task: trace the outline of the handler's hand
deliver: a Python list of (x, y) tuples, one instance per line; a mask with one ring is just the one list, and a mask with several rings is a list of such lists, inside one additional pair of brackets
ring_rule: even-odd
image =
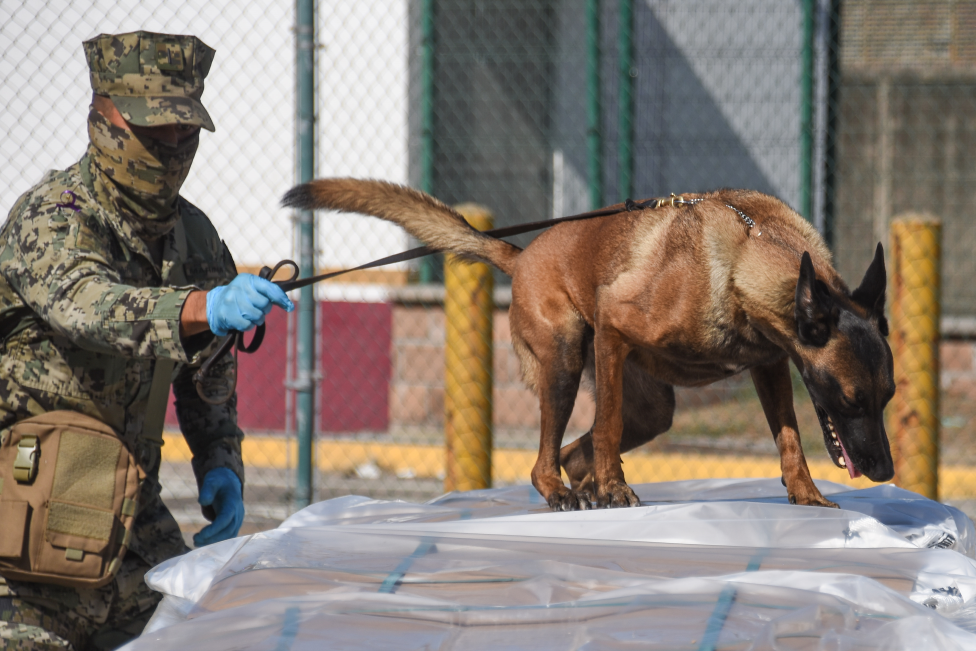
[(201, 488), (198, 501), (203, 506), (212, 506), (217, 515), (214, 521), (194, 536), (193, 541), (197, 548), (237, 536), (244, 517), (244, 508), (241, 482), (236, 473), (227, 468), (214, 468), (207, 473)]
[(291, 313), (295, 306), (278, 285), (253, 274), (240, 273), (229, 284), (211, 289), (206, 295), (206, 315), (210, 330), (217, 336), (225, 336), (232, 330), (245, 331), (264, 323), (265, 317), (275, 304)]

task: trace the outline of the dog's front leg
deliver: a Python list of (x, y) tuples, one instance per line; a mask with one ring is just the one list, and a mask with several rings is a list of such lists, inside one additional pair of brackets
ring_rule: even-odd
[(781, 458), (782, 477), (787, 489), (789, 500), (792, 504), (821, 506), (838, 508), (838, 505), (824, 498), (813, 482), (802, 449), (793, 402), (793, 393), (788, 358), (769, 365), (753, 367), (751, 371), (752, 378)]
[(601, 328), (595, 333), (594, 344), (596, 413), (592, 433), (594, 472), (596, 491), (596, 503), (599, 508), (639, 506), (641, 501), (625, 481), (620, 457), (623, 426), (623, 369), (630, 347), (623, 342), (617, 332), (608, 328)]

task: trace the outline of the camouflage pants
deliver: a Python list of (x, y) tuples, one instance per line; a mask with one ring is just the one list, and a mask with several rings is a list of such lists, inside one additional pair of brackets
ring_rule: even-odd
[(114, 582), (98, 589), (74, 589), (51, 585), (28, 584), (12, 581), (5, 583), (0, 579), (0, 644), (5, 651), (18, 650), (64, 649), (72, 651), (103, 650), (114, 649), (140, 634), (163, 596), (151, 590), (142, 579), (151, 566), (135, 554), (127, 554)]
[[(75, 589), (52, 585), (0, 579), (0, 649), (7, 651), (17, 650), (66, 649), (70, 651), (108, 650), (117, 648), (141, 633), (162, 597), (145, 585), (144, 574), (156, 564), (187, 551), (178, 524), (157, 496), (147, 500), (147, 505), (137, 517), (133, 548), (125, 555), (120, 569), (112, 583), (97, 589)], [(153, 562), (149, 562), (141, 556), (148, 556)]]

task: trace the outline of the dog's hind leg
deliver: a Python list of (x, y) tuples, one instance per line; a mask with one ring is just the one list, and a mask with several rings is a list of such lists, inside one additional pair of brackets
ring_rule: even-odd
[(789, 501), (794, 504), (822, 506), (838, 508), (838, 505), (824, 498), (813, 482), (802, 449), (793, 402), (793, 393), (788, 358), (769, 365), (753, 367), (750, 372), (761, 403), (781, 458), (782, 480), (787, 489)]
[[(638, 447), (670, 429), (675, 408), (675, 394), (672, 386), (655, 379), (629, 358), (624, 367), (623, 392), (623, 429), (619, 451), (623, 453)], [(561, 449), (560, 462), (570, 480), (572, 489), (595, 492), (593, 458), (592, 429), (588, 433)], [(588, 367), (584, 372), (584, 379), (592, 373), (592, 357), (588, 357)]]
[(546, 500), (552, 510), (581, 510), (591, 508), (592, 495), (567, 488), (560, 477), (559, 460), (560, 445), (576, 399), (583, 367), (583, 356), (587, 331), (584, 323), (578, 322), (561, 327), (554, 337), (551, 332), (531, 342), (518, 337), (513, 327), (513, 343), (522, 365), (523, 375), (540, 399), (541, 427), (539, 453), (531, 474), (532, 484)]
[(592, 433), (594, 479), (596, 493), (596, 504), (599, 508), (639, 506), (640, 500), (631, 488), (626, 484), (620, 458), (623, 429), (623, 379), (625, 362), (632, 348), (612, 325), (600, 327), (598, 315), (594, 338), (595, 397), (596, 411)]

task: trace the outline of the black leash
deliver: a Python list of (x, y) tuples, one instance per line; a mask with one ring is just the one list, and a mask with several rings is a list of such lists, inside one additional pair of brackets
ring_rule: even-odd
[[(220, 346), (194, 374), (193, 380), (200, 398), (210, 404), (222, 404), (228, 401), (236, 389), (238, 352), (253, 353), (261, 346), (265, 332), (265, 324), (257, 326), (250, 343), (246, 345), (243, 332), (232, 331)], [(490, 230), (482, 233), (500, 239), (547, 228), (559, 223), (589, 219), (649, 208), (655, 209), (664, 206), (693, 205), (701, 199), (687, 200), (673, 193), (667, 198), (654, 198), (639, 203), (627, 198), (623, 206), (608, 208), (567, 216)], [(300, 271), (297, 263), (291, 260), (281, 260), (274, 268), (262, 267), (259, 276), (270, 281), (282, 267), (289, 266), (293, 269), (292, 276), (286, 280), (273, 281), (285, 292), (304, 287), (352, 272), (420, 258), (440, 251), (428, 246), (423, 246), (373, 261), (356, 267), (305, 278), (299, 279)], [(210, 368), (227, 354), (233, 348), (235, 357), (234, 373), (230, 389), (225, 396), (215, 399), (208, 398), (203, 389), (203, 382)]]
[[(643, 202), (635, 202), (628, 199), (623, 208), (606, 208), (579, 214), (484, 231), (483, 233), (499, 239), (548, 228), (558, 223), (588, 219), (616, 214), (650, 207), (655, 208), (660, 206), (653, 202), (663, 202), (659, 205), (664, 205), (675, 199), (673, 206), (685, 201), (681, 198), (673, 196), (667, 199), (653, 199)], [(298, 280), (274, 281), (285, 291), (289, 291), (352, 272), (415, 259), (439, 252), (440, 251), (427, 245), (376, 260), (354, 268), (332, 272)]]

